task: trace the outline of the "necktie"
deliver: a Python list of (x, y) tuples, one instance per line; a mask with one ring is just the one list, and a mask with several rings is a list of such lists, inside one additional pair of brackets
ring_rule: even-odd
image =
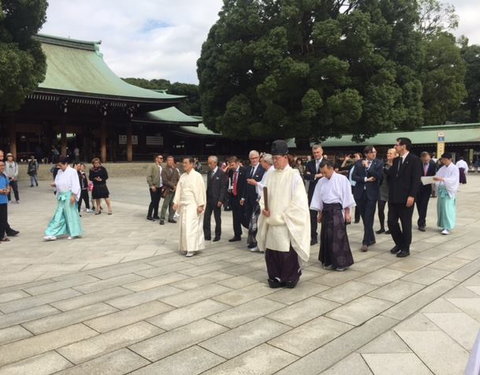
[(234, 172), (233, 181), (233, 195), (236, 196), (237, 196), (237, 185), (238, 175), (238, 171), (236, 171)]
[(255, 167), (252, 166), (250, 177), (251, 178), (253, 178), (255, 170)]

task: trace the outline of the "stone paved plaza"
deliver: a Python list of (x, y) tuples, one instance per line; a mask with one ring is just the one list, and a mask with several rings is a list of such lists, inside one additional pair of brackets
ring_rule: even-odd
[(10, 242), (0, 244), (0, 374), (245, 374), (356, 374), (443, 374), (462, 374), (480, 325), (480, 176), (470, 176), (468, 185), (461, 188), (458, 200), (458, 228), (449, 236), (441, 236), (435, 226), (435, 200), (431, 200), (426, 233), (415, 231), (412, 256), (401, 260), (388, 253), (393, 244), (389, 235), (379, 235), (375, 246), (367, 253), (360, 253), (361, 224), (351, 225), (348, 229), (356, 263), (344, 273), (323, 270), (317, 260), (318, 247), (312, 248), (312, 257), (297, 288), (292, 290), (268, 289), (263, 255), (249, 252), (242, 243), (229, 244), (227, 240), (232, 236), (230, 213), (224, 213), (224, 230), (221, 242), (207, 244), (207, 249), (194, 258), (185, 258), (177, 252), (177, 229), (175, 224), (161, 225), (145, 221), (148, 192), (143, 178), (115, 179), (110, 184), (114, 212), (112, 216), (83, 214), (85, 238), (44, 243), (41, 237), (56, 204), (51, 190), (44, 181), (38, 189), (21, 184), (21, 203), (9, 205), (10, 223), (22, 233)]

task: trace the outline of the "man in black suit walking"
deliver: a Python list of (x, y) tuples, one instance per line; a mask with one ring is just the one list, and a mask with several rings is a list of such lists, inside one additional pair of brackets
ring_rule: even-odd
[[(432, 193), (432, 184), (423, 185), (422, 183), (419, 189), (416, 200), (416, 204), (419, 217), (417, 222), (418, 230), (424, 232), (426, 229), (426, 218), (429, 200)], [(437, 168), (436, 167), (436, 163), (432, 160), (430, 154), (425, 151), (421, 153), (422, 171), (422, 176), (435, 176)]]
[[(245, 222), (247, 228), (249, 227), (252, 216), (258, 204), (258, 196), (256, 186), (257, 182), (261, 181), (265, 171), (260, 162), (260, 156), (257, 150), (252, 150), (249, 154), (250, 166), (246, 170), (246, 184), (244, 185), (244, 189), (242, 193), (241, 204), (245, 206)], [(248, 245), (249, 250), (257, 247), (256, 238), (250, 238)]]
[(246, 181), (245, 174), (246, 176), (245, 168), (240, 166), (239, 160), (236, 156), (232, 156), (229, 160), (229, 191), (231, 195), (230, 200), (230, 206), (232, 210), (233, 221), (234, 237), (229, 240), (229, 242), (241, 241), (242, 232), (242, 222), (244, 215), (244, 207), (243, 202), (241, 205), (241, 194), (244, 188)]
[[(385, 170), (389, 180), (389, 197), (388, 204), (389, 208), (388, 217), (388, 226), (395, 244), (395, 245), (390, 251), (398, 257), (406, 257), (410, 255), (410, 246), (412, 238), (412, 218), (415, 200), (421, 183), (420, 179), (422, 167), (420, 159), (415, 155), (410, 152), (412, 144), (410, 139), (401, 137), (397, 139), (395, 146), (396, 151), (400, 156), (394, 159), (393, 165), (387, 170)], [(398, 220), (400, 220), (402, 226), (401, 230)]]
[[(320, 164), (323, 159), (323, 149), (320, 144), (315, 144), (312, 148), (312, 152), (314, 159), (308, 161), (305, 168), (304, 179), (309, 182), (308, 195), (308, 202), (310, 206), (317, 182), (323, 176), (320, 170)], [(317, 222), (317, 211), (310, 210), (311, 234), (311, 245), (314, 245), (318, 243)]]
[(211, 240), (211, 216), (213, 211), (215, 221), (215, 236), (213, 240), (215, 242), (220, 240), (221, 234), (221, 208), (226, 199), (228, 179), (226, 175), (218, 166), (218, 158), (215, 156), (209, 156), (208, 163), (210, 170), (207, 177), (207, 194), (206, 192), (207, 199), (204, 217), (203, 227), (205, 240)]
[(379, 196), (379, 189), (383, 176), (383, 162), (376, 158), (377, 152), (373, 146), (366, 146), (363, 151), (365, 158), (356, 162), (354, 170), (352, 174), (352, 178), (356, 183), (353, 193), (356, 203), (361, 215), (364, 227), (364, 235), (363, 237), (361, 251), (366, 252), (370, 246), (376, 243), (373, 227), (376, 206)]

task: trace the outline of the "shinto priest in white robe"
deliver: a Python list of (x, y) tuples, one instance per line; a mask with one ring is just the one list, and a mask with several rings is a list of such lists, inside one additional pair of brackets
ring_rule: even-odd
[(205, 206), (206, 202), (206, 193), (205, 184), (202, 175), (193, 169), (188, 173), (183, 173), (178, 182), (173, 202), (178, 207), (177, 211), (180, 216), (179, 225), (180, 234), (179, 247), (180, 251), (196, 252), (205, 248), (203, 228), (203, 213), (198, 214), (197, 209), (200, 206)]

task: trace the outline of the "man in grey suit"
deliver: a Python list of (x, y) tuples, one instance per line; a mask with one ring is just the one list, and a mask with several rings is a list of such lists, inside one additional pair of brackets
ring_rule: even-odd
[(207, 200), (204, 217), (204, 224), (203, 222), (205, 240), (211, 240), (211, 216), (213, 211), (215, 221), (215, 236), (213, 241), (219, 241), (221, 236), (221, 208), (225, 201), (227, 196), (228, 179), (225, 173), (218, 166), (218, 158), (215, 156), (209, 156), (208, 163), (210, 170), (207, 176)]

